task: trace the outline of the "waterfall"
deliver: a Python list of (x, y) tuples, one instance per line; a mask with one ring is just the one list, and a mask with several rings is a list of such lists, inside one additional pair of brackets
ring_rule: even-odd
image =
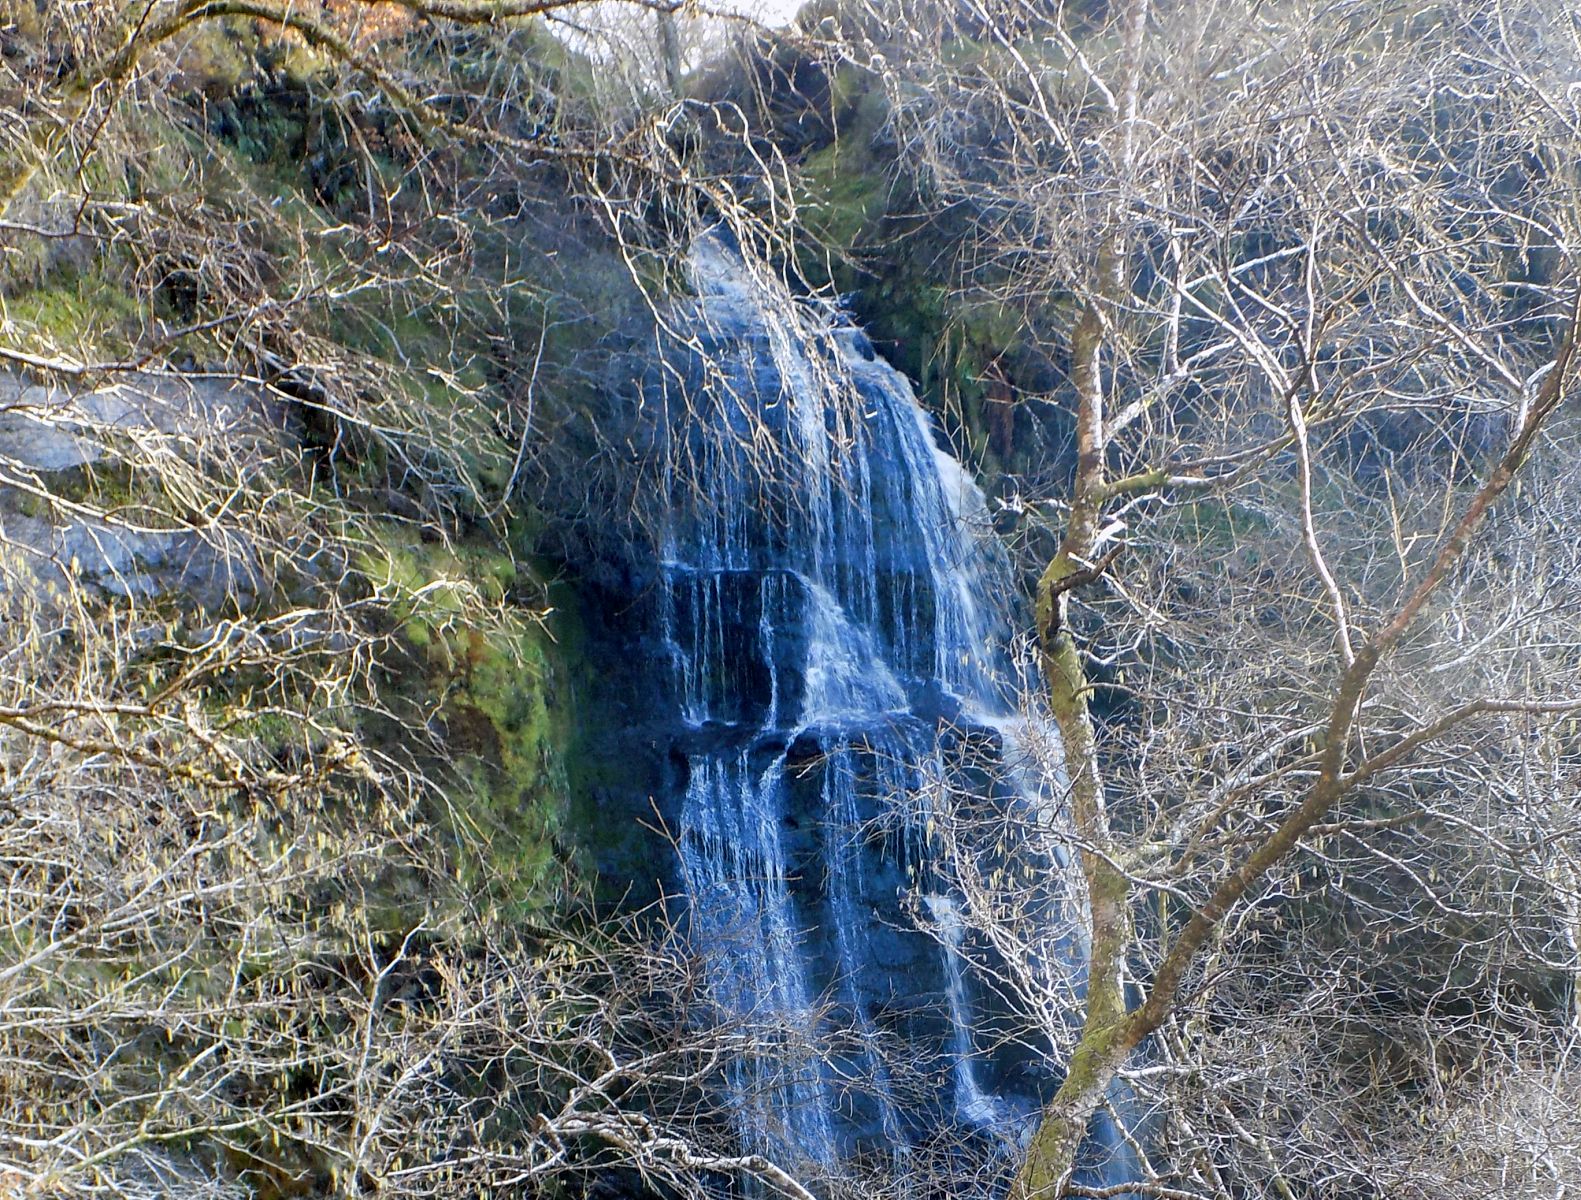
[[(1041, 786), (1023, 768), (973, 775), (965, 747), (985, 747), (1004, 766), (1023, 735), (1007, 651), (1009, 568), (985, 528), (984, 498), (955, 459), (942, 450), (908, 383), (853, 329), (806, 329), (807, 313), (757, 280), (718, 235), (703, 236), (690, 259), (694, 297), (670, 319), (691, 339), (692, 358), (662, 384), (670, 437), (658, 574), (660, 640), (678, 713), (675, 755), (685, 763), (677, 836), (693, 941), (704, 951), (713, 1000), (723, 1013), (761, 1021), (776, 1031), (757, 1060), (737, 1066), (730, 1102), (748, 1141), (797, 1169), (832, 1172), (852, 1156), (886, 1155), (899, 1166), (920, 1142), (946, 1128), (1013, 1140), (1037, 1111), (1033, 1084), (979, 1045), (978, 1025), (993, 999), (972, 980), (963, 914), (937, 869), (932, 807), (950, 779), (1029, 804)], [(1062, 930), (1054, 941), (1063, 957), (1079, 956), (1079, 939)]]

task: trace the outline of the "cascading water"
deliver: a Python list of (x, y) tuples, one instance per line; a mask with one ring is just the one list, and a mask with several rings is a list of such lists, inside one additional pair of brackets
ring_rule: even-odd
[[(659, 575), (660, 634), (680, 718), (673, 744), (685, 791), (675, 809), (692, 936), (706, 956), (714, 1002), (727, 1014), (753, 1017), (780, 1030), (756, 1061), (738, 1068), (732, 1099), (747, 1139), (789, 1164), (828, 1172), (852, 1157), (881, 1153), (903, 1158), (922, 1140), (951, 1127), (1012, 1139), (1024, 1128), (1037, 1099), (1030, 1082), (980, 1053), (975, 1029), (989, 998), (969, 977), (962, 913), (934, 868), (929, 797), (964, 770), (961, 746), (988, 744), (1002, 763), (1018, 738), (1004, 616), (995, 599), (1009, 594), (1007, 567), (981, 534), (983, 498), (952, 457), (940, 450), (909, 385), (849, 328), (811, 339), (789, 318), (790, 300), (759, 283), (716, 234), (693, 247), (694, 300), (684, 313), (694, 353), (664, 386), (670, 445)], [(1028, 801), (1028, 780), (979, 784)], [(1079, 957), (1079, 938), (1066, 931), (1055, 943), (1066, 958)], [(932, 923), (933, 937), (916, 932), (917, 918)]]

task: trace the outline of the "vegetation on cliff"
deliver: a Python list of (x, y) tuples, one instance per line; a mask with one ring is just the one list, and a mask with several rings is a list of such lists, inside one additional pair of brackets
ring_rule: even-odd
[(539, 552), (545, 523), (533, 495), (546, 476), (538, 430), (574, 421), (599, 384), (583, 352), (643, 302), (615, 243), (597, 230), (598, 194), (625, 151), (578, 150), (579, 128), (607, 137), (634, 106), (537, 22), (513, 21), (479, 35), (474, 13), (179, 5), (23, 5), (0, 9), (0, 647), (6, 666), (0, 704), (0, 865), (0, 1192), (44, 1196), (454, 1196), (511, 1187), (578, 1189), (637, 1170), (656, 1182), (771, 1168), (728, 1154), (713, 1105), (727, 1031), (694, 1028), (678, 1002), (695, 988), (686, 955), (588, 915), (585, 863), (566, 824), (583, 664), (559, 637), (550, 594), (570, 595)]
[[(1013, 837), (1063, 837), (1091, 964), (1080, 984), (1053, 977), (1015, 872), (954, 863), (966, 954), (1023, 1021), (1013, 1038), (1054, 1080), (1036, 1133), (986, 1168), (1020, 1200), (1113, 1193), (1168, 1197), (1561, 1195), (1581, 1175), (1576, 743), (1574, 415), (1581, 64), (1573, 15), (1519, 0), (1430, 5), (907, 2), (813, 6), (786, 32), (710, 24), (706, 43), (680, 45), (682, 6), (639, 3), (624, 19), (563, 0), (0, 4), (0, 739), (0, 1190), (32, 1195), (348, 1196), (715, 1186), (745, 1174), (796, 1197), (805, 1183), (732, 1145), (727, 1083), (754, 1030), (703, 1023), (696, 979), (661, 917), (611, 929), (585, 916), (596, 852), (634, 853), (629, 831), (597, 828), (597, 789), (648, 785), (626, 761), (585, 761), (597, 672), (580, 619), (559, 626), (549, 596), (630, 583), (604, 552), (651, 518), (650, 419), (632, 382), (653, 346), (697, 340), (667, 323), (681, 249), (702, 226), (726, 225), (748, 262), (824, 302), (841, 296), (981, 467), (1026, 580), (1041, 692), (1065, 799), (1052, 821)], [(1132, 1125), (1135, 1178), (1115, 1192), (1083, 1184), (1074, 1167), (1096, 1111)], [(939, 839), (967, 846), (970, 811), (940, 808)], [(897, 1175), (896, 1194), (957, 1182)]]

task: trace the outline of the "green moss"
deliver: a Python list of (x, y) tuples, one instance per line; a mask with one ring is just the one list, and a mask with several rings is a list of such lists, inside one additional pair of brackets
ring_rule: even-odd
[(52, 473), (49, 482), (49, 494), (65, 502), (83, 505), (102, 512), (117, 514), (132, 506), (150, 506), (156, 510), (159, 493), (156, 480), (148, 480), (136, 467), (121, 460), (108, 459), (91, 464)]
[(837, 142), (810, 156), (803, 166), (802, 180), (803, 186), (802, 202), (807, 226), (821, 244), (845, 252), (852, 250), (872, 222), (884, 211), (886, 196), (884, 181), (861, 166), (847, 164), (849, 160), (860, 156), (843, 152), (842, 143)]
[(454, 666), (459, 649), (443, 636), (436, 642), (434, 637), (460, 631), (472, 613), (501, 605), (518, 582), (520, 571), (516, 558), (507, 550), (486, 543), (426, 543), (413, 527), (390, 523), (376, 527), (375, 538), (357, 553), (354, 565), (370, 584), (390, 598), (398, 632), (414, 645), (433, 646), (432, 665), (445, 670)]
[(802, 164), (800, 201), (806, 224), (820, 246), (849, 255), (874, 229), (888, 209), (893, 189), (889, 163), (870, 148), (890, 116), (887, 100), (865, 72), (846, 66), (835, 73), (830, 82), (830, 109), (838, 133), (834, 141), (808, 155)]
[(565, 818), (566, 780), (560, 752), (567, 737), (566, 714), (559, 701), (551, 646), (538, 623), (531, 622), (485, 635), (473, 630), (459, 640), (464, 655), (442, 710), (447, 745), (471, 803), (456, 810), (452, 826), (460, 845), (471, 848), (459, 861), (464, 882), (490, 889), (499, 900), (518, 911), (529, 911), (553, 900), (560, 881), (555, 877), (557, 839)]
[(175, 64), (178, 70), (176, 88), (208, 95), (220, 95), (234, 90), (250, 76), (254, 68), (253, 55), (256, 49), (257, 34), (239, 22), (210, 22), (199, 23), (184, 38)]
[(120, 277), (102, 266), (86, 269), (66, 265), (49, 273), (34, 286), (26, 286), (0, 296), (0, 319), (12, 345), (68, 348), (74, 354), (127, 346), (142, 324), (139, 306)]
[(419, 754), (424, 768), (440, 783), (444, 800), (432, 817), (447, 837), (450, 865), (464, 884), (488, 895), (505, 916), (521, 916), (553, 905), (565, 887), (560, 841), (566, 818), (568, 786), (564, 752), (575, 730), (562, 652), (546, 628), (543, 609), (512, 602), (523, 591), (543, 593), (524, 565), (507, 549), (492, 543), (428, 544), (406, 527), (381, 528), (378, 541), (363, 550), (358, 566), (373, 585), (391, 596), (396, 631), (405, 650), (387, 692), (396, 705), (423, 715), (424, 724), (436, 734), (434, 747)]

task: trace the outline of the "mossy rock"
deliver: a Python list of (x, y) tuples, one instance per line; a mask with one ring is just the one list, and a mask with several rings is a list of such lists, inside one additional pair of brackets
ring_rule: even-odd
[[(544, 623), (542, 606), (523, 605), (517, 596), (542, 587), (528, 584), (529, 569), (506, 548), (490, 542), (426, 543), (413, 529), (393, 525), (379, 529), (379, 542), (364, 549), (357, 566), (374, 587), (389, 591), (399, 650), (392, 659), (387, 701), (429, 730), (432, 744), (416, 752), (421, 767), (439, 783), (444, 799), (432, 819), (447, 839), (446, 858), (467, 889), (487, 894), (503, 915), (521, 916), (553, 907), (569, 883), (561, 840), (567, 811), (566, 751), (575, 725), (562, 655)], [(399, 737), (399, 728), (379, 725), (378, 736)]]

